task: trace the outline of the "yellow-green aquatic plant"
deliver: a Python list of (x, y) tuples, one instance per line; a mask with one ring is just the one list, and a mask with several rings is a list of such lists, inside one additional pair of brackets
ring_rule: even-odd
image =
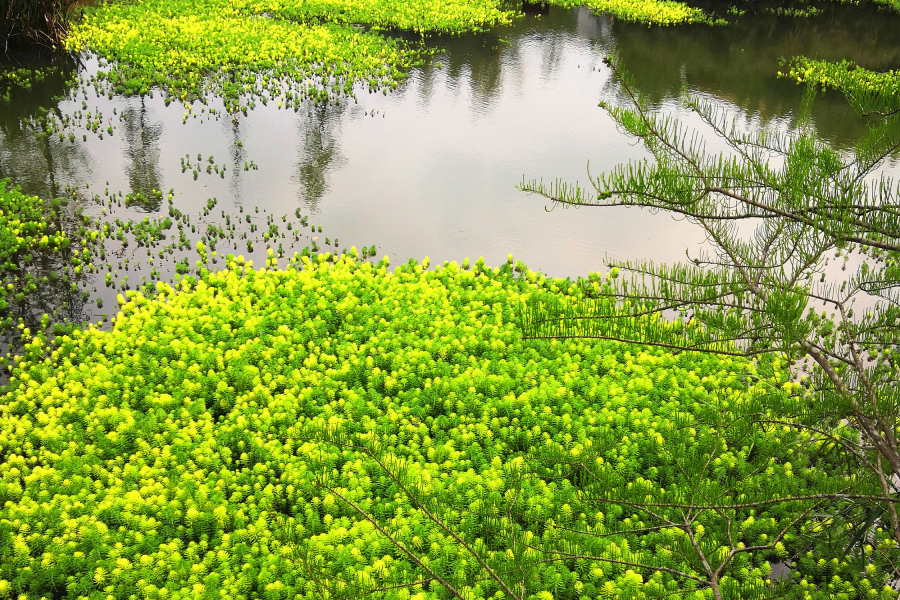
[(58, 200), (50, 202), (22, 193), (20, 188), (11, 186), (9, 179), (0, 179), (0, 331), (5, 332), (14, 322), (13, 309), (24, 304), (26, 300), (39, 291), (39, 287), (46, 287), (51, 279), (60, 277), (56, 268), (63, 259), (61, 253), (67, 249), (73, 238), (62, 229), (62, 202)]
[(627, 21), (660, 25), (670, 25), (694, 23), (710, 23), (710, 17), (701, 10), (675, 0), (588, 0), (584, 2), (572, 0), (552, 0), (549, 4), (570, 8), (584, 5), (598, 13), (610, 13), (616, 17)]
[(900, 113), (900, 71), (877, 72), (866, 69), (847, 60), (835, 62), (820, 60), (815, 60), (800, 56), (793, 59), (788, 63), (787, 73), (778, 72), (779, 77), (787, 77), (814, 87), (829, 88), (841, 91), (855, 108), (864, 114), (875, 114), (883, 116)]
[[(518, 13), (496, 0), (318, 0), (312, 3), (298, 0), (141, 0), (103, 4), (90, 12), (72, 31), (66, 43), (69, 50), (91, 50), (113, 64), (100, 76), (117, 92), (148, 94), (156, 86), (171, 96), (186, 102), (208, 95), (224, 95), (228, 109), (233, 112), (277, 98), (291, 108), (304, 98), (320, 99), (353, 93), (354, 84), (367, 84), (370, 90), (394, 89), (412, 66), (427, 56), (423, 46), (379, 33), (394, 30), (426, 34), (478, 32), (495, 25), (509, 23)], [(676, 0), (589, 0), (588, 5), (597, 12), (609, 12), (625, 20), (658, 24), (707, 22), (707, 15)], [(551, 4), (569, 8), (578, 5), (570, 0), (552, 0)]]
[(511, 16), (490, 2), (421, 2), (318, 3), (212, 0), (192, 1), (144, 0), (133, 3), (114, 3), (95, 9), (71, 34), (66, 45), (71, 49), (91, 49), (117, 65), (108, 75), (115, 89), (132, 93), (146, 93), (156, 85), (183, 101), (199, 97), (204, 85), (235, 102), (240, 95), (255, 95), (265, 102), (272, 97), (284, 95), (289, 104), (311, 95), (350, 93), (355, 82), (369, 83), (370, 88), (394, 87), (421, 53), (416, 47), (382, 35), (351, 26), (356, 23), (382, 27), (449, 32), (466, 31), (508, 20)]
[[(688, 584), (695, 598), (708, 597), (709, 588), (688, 578), (698, 573), (677, 527), (653, 527), (639, 511), (616, 503), (586, 511), (597, 499), (593, 476), (651, 497), (692, 493), (679, 471), (684, 462), (711, 457), (703, 493), (743, 486), (761, 493), (800, 493), (829, 475), (808, 469), (805, 458), (791, 453), (793, 434), (760, 429), (718, 430), (707, 419), (785, 380), (778, 369), (756, 374), (746, 361), (647, 350), (595, 341), (522, 342), (517, 331), (515, 307), (538, 288), (560, 296), (579, 293), (570, 281), (548, 280), (524, 267), (516, 279), (511, 263), (492, 269), (479, 260), (469, 271), (449, 262), (430, 271), (414, 261), (393, 273), (349, 256), (294, 257), (287, 269), (258, 271), (230, 256), (227, 270), (186, 279), (176, 288), (160, 283), (155, 300), (131, 291), (118, 297), (121, 309), (111, 332), (89, 327), (49, 342), (39, 335), (27, 348), (0, 403), (0, 595), (77, 598), (449, 598), (451, 588), (464, 598), (504, 598), (498, 579), (524, 583), (529, 598), (658, 598)], [(736, 594), (766, 585), (770, 560), (802, 548), (803, 521), (790, 536), (777, 537), (795, 513), (777, 502), (751, 510), (728, 509), (737, 520), (729, 539), (770, 549), (742, 552), (726, 572), (725, 585)], [(884, 576), (879, 569), (860, 576), (852, 562), (817, 567), (818, 554), (810, 550), (782, 597), (820, 600), (854, 586), (880, 597)], [(695, 518), (692, 530), (713, 550), (727, 542), (711, 511)], [(590, 457), (589, 472), (556, 472), (561, 460), (580, 462)], [(627, 566), (651, 561), (662, 569)]]

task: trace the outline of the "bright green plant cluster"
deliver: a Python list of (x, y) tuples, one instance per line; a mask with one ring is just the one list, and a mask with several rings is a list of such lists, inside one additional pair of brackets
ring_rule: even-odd
[[(271, 251), (263, 272), (230, 255), (227, 270), (184, 279), (176, 288), (158, 282), (156, 299), (127, 291), (112, 331), (78, 330), (49, 342), (40, 334), (27, 347), (0, 402), (0, 598), (337, 598), (444, 599), (450, 595), (397, 545), (410, 549), (466, 598), (502, 598), (504, 593), (452, 536), (425, 515), (427, 504), (501, 575), (517, 577), (510, 565), (526, 563), (530, 599), (657, 598), (672, 592), (675, 576), (628, 566), (629, 561), (656, 561), (697, 575), (680, 529), (644, 527), (643, 516), (614, 504), (584, 512), (592, 492), (577, 473), (554, 475), (532, 467), (533, 455), (592, 456), (590, 468), (601, 480), (657, 497), (682, 495), (678, 452), (710, 452), (708, 493), (740, 482), (759, 499), (775, 489), (797, 494), (825, 476), (791, 453), (793, 433), (755, 429), (732, 437), (710, 425), (707, 417), (785, 380), (777, 364), (762, 376), (742, 360), (649, 351), (603, 341), (521, 341), (514, 308), (537, 288), (556, 294), (578, 293), (571, 282), (547, 279), (511, 261), (499, 269), (450, 263), (428, 271), (428, 259), (388, 273), (386, 259), (377, 265), (359, 261), (354, 248), (348, 256), (295, 257), (283, 271)], [(810, 552), (782, 598), (882, 598), (883, 573), (823, 562)], [(769, 551), (740, 554), (722, 584), (737, 594), (767, 585), (770, 562), (796, 549), (800, 535)], [(728, 537), (750, 545), (768, 541), (790, 516), (777, 504), (743, 512)], [(713, 551), (724, 539), (705, 512), (692, 528)], [(610, 563), (560, 556), (560, 552), (602, 557)], [(397, 485), (415, 481), (416, 500)], [(709, 598), (709, 590), (699, 585), (692, 598)], [(587, 541), (569, 539), (578, 530), (588, 532)]]
[[(66, 113), (58, 114), (56, 110), (39, 107), (36, 114), (26, 116), (19, 120), (21, 127), (31, 129), (37, 138), (49, 138), (55, 135), (61, 142), (67, 139), (71, 143), (75, 143), (77, 130), (83, 141), (87, 141), (87, 132), (92, 133), (102, 140), (105, 133), (111, 136), (117, 127), (113, 122), (113, 117), (109, 116), (105, 118), (101, 111), (93, 112), (87, 109), (87, 103), (83, 101), (82, 105), (83, 109), (70, 114)], [(53, 98), (54, 103), (61, 101), (65, 97), (60, 95)], [(116, 115), (116, 120), (120, 121), (124, 119), (124, 115)]]
[(59, 226), (58, 203), (47, 203), (38, 197), (25, 195), (18, 187), (10, 187), (9, 179), (1, 179), (0, 184), (0, 272), (2, 276), (0, 282), (0, 329), (5, 330), (13, 323), (8, 311), (12, 303), (21, 301), (36, 291), (38, 284), (46, 282), (46, 274), (40, 271), (40, 255), (47, 253), (58, 253), (69, 246), (70, 238)]
[(38, 83), (44, 80), (50, 67), (48, 70), (34, 70), (22, 68), (16, 69), (12, 69), (0, 71), (0, 103), (10, 102), (11, 98), (11, 91), (14, 89), (20, 89), (26, 91), (31, 89), (33, 83)]
[(765, 11), (780, 16), (802, 18), (814, 17), (820, 14), (822, 10), (814, 6), (811, 6), (803, 8), (783, 7), (770, 8)]
[(70, 35), (66, 43), (70, 49), (90, 49), (117, 63), (106, 75), (115, 92), (146, 94), (156, 86), (178, 99), (189, 101), (202, 96), (204, 90), (212, 94), (221, 94), (233, 102), (229, 107), (234, 110), (239, 96), (283, 97), (291, 103), (318, 93), (348, 93), (356, 81), (368, 81), (371, 87), (389, 86), (397, 82), (413, 57), (397, 43), (378, 35), (331, 23), (305, 24), (248, 14), (226, 2), (171, 2), (149, 0), (131, 4), (118, 3), (105, 5), (93, 12)]
[(233, 5), (239, 5), (246, 14), (266, 14), (296, 22), (332, 22), (344, 25), (367, 25), (378, 29), (410, 31), (420, 33), (443, 33), (456, 34), (481, 31), (496, 24), (509, 23), (515, 12), (501, 7), (501, 1), (495, 0), (317, 0), (310, 2), (302, 0), (234, 0)]
[(883, 104), (888, 107), (900, 104), (900, 71), (875, 72), (861, 67), (847, 60), (836, 62), (810, 59), (802, 56), (792, 59), (788, 65), (789, 69), (786, 73), (778, 72), (779, 76), (795, 79), (799, 83), (803, 83), (840, 90), (847, 95), (856, 97), (865, 104)]
[(47, 127), (45, 122), (49, 117), (48, 112), (42, 107), (35, 107), (35, 99), (40, 98), (41, 103), (47, 106), (54, 106), (66, 96), (68, 90), (76, 84), (77, 77), (71, 65), (60, 60), (60, 64), (46, 65), (40, 68), (14, 68), (10, 65), (0, 66), (0, 107), (4, 121), (9, 122), (18, 119), (20, 123), (27, 124), (37, 131), (42, 131)]
[(846, 60), (837, 62), (810, 59), (805, 57), (797, 57), (789, 65), (790, 69), (787, 74), (779, 73), (779, 75), (795, 78), (797, 82), (830, 87), (834, 89), (842, 89), (848, 86), (860, 87), (895, 95), (900, 94), (900, 72), (891, 71), (883, 72), (875, 72), (865, 69)]
[[(1, 378), (13, 353), (20, 352), (22, 342), (39, 332), (51, 336), (90, 320), (108, 321), (108, 314), (93, 312), (92, 304), (101, 309), (110, 292), (97, 288), (102, 286), (124, 292), (134, 289), (152, 290), (156, 280), (170, 281), (173, 277), (203, 266), (215, 269), (222, 263), (227, 250), (256, 247), (263, 256), (270, 248), (278, 259), (299, 250), (302, 257), (318, 251), (317, 234), (323, 229), (309, 226), (308, 217), (295, 212), (296, 219), (282, 215), (280, 220), (257, 207), (245, 212), (241, 206), (234, 215), (221, 210), (221, 219), (212, 214), (218, 205), (215, 198), (209, 198), (201, 210), (191, 215), (174, 207), (174, 190), (125, 193), (103, 190), (103, 195), (94, 194), (90, 200), (101, 206), (100, 215), (88, 218), (78, 205), (85, 191), (68, 185), (63, 198), (52, 200), (29, 197), (0, 179), (3, 217), (0, 253), (4, 258), (0, 266), (0, 338), (6, 352), (0, 358)], [(325, 246), (340, 248), (338, 240), (325, 237)], [(135, 216), (134, 207), (142, 213), (167, 212), (156, 216)], [(362, 259), (375, 255), (375, 245), (363, 252)], [(125, 208), (124, 218), (117, 214)]]

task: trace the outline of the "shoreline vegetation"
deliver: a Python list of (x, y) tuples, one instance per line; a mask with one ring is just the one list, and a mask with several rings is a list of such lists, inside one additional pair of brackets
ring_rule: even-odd
[[(144, 0), (132, 3), (106, 3), (86, 11), (85, 17), (73, 27), (65, 45), (69, 51), (93, 51), (110, 66), (98, 83), (117, 93), (148, 94), (153, 87), (184, 103), (212, 96), (222, 96), (230, 113), (277, 99), (290, 108), (308, 98), (319, 100), (353, 95), (354, 84), (364, 84), (372, 92), (395, 89), (411, 68), (434, 56), (421, 42), (396, 36), (405, 33), (421, 36), (474, 33), (509, 23), (523, 14), (497, 0), (372, 0), (357, 3), (254, 0)], [(710, 18), (702, 11), (673, 0), (588, 0), (587, 5), (596, 12), (608, 12), (624, 20), (660, 25), (709, 22)], [(583, 3), (570, 0), (551, 0), (548, 4), (571, 9)]]
[[(190, 110), (196, 101), (206, 104), (219, 98), (233, 119), (260, 104), (275, 102), (287, 109), (299, 110), (306, 101), (324, 102), (353, 99), (360, 90), (385, 93), (398, 88), (413, 67), (440, 60), (437, 50), (425, 44), (426, 37), (475, 33), (506, 25), (524, 15), (520, 8), (497, 0), (369, 0), (365, 2), (277, 0), (140, 0), (133, 2), (106, 2), (77, 9), (81, 15), (68, 29), (61, 47), (71, 53), (92, 53), (99, 58), (101, 71), (78, 84), (84, 89), (93, 88), (98, 94), (149, 95), (159, 91), (168, 103), (178, 100)], [(711, 12), (672, 0), (549, 0), (540, 5), (571, 9), (583, 5), (597, 13), (607, 13), (618, 19), (651, 25), (728, 25), (728, 21)], [(795, 57), (787, 59), (787, 72), (777, 74), (807, 84), (835, 86), (836, 76), (854, 65)], [(0, 99), (41, 74), (0, 72)], [(895, 92), (900, 78), (894, 73), (869, 73), (866, 84), (879, 79), (886, 93)], [(733, 6), (723, 13), (737, 19), (747, 12)], [(888, 2), (882, 2), (886, 11), (897, 8)], [(855, 67), (854, 77), (865, 71)]]
[(56, 51), (61, 50), (72, 22), (84, 0), (4, 0), (0, 5), (0, 39), (3, 54), (7, 54), (12, 48), (34, 45)]
[[(195, 100), (223, 99), (226, 111), (232, 115), (272, 101), (296, 110), (309, 98), (320, 103), (353, 97), (360, 88), (372, 93), (394, 91), (413, 67), (440, 59), (423, 43), (426, 37), (476, 33), (507, 24), (523, 16), (522, 7), (497, 0), (368, 0), (364, 2), (275, 0), (141, 0), (134, 2), (107, 2), (83, 10), (84, 15), (72, 26), (64, 46), (70, 52), (92, 52), (100, 58), (102, 70), (88, 84), (107, 94), (145, 95), (159, 89), (168, 101), (179, 101), (189, 107)], [(656, 26), (679, 25), (727, 26), (728, 19), (675, 0), (548, 0), (540, 5), (572, 9), (581, 5), (622, 20)], [(732, 6), (722, 14), (734, 20), (747, 12)], [(802, 10), (789, 9), (783, 14), (818, 14), (813, 6)], [(888, 10), (900, 10), (893, 2), (880, 2)], [(838, 62), (820, 68), (832, 73)]]

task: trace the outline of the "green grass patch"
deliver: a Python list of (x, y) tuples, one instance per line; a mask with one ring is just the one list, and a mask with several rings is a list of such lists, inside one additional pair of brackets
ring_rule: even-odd
[[(329, 488), (357, 504), (472, 599), (504, 597), (470, 557), (420, 510), (365, 453), (301, 435), (359, 436), (380, 443), (432, 507), (500, 571), (514, 559), (534, 562), (527, 579), (535, 599), (660, 598), (673, 590), (673, 575), (575, 559), (537, 563), (559, 549), (615, 559), (658, 560), (692, 574), (701, 567), (683, 551), (684, 535), (671, 528), (626, 534), (618, 530), (643, 528), (642, 516), (614, 505), (587, 511), (580, 479), (534, 467), (531, 452), (560, 453), (572, 459), (599, 451), (591, 467), (612, 486), (638, 486), (648, 494), (685, 494), (678, 453), (714, 452), (704, 489), (709, 493), (739, 484), (752, 499), (777, 490), (798, 493), (823, 476), (791, 451), (793, 433), (753, 429), (734, 436), (709, 424), (709, 414), (749, 400), (755, 390), (783, 385), (785, 375), (777, 368), (760, 377), (746, 361), (642, 350), (604, 341), (523, 342), (514, 323), (519, 302), (536, 289), (568, 295), (576, 288), (520, 268), (448, 263), (433, 270), (412, 261), (397, 273), (345, 255), (334, 263), (324, 257), (295, 259), (287, 270), (256, 271), (231, 256), (226, 270), (186, 279), (174, 288), (160, 282), (155, 299), (128, 292), (111, 332), (88, 327), (48, 342), (39, 335), (27, 348), (0, 403), (0, 595), (23, 598), (323, 598), (323, 584), (356, 598), (373, 589), (402, 586), (368, 595), (374, 598), (440, 599), (450, 597), (434, 582), (421, 583), (423, 572)], [(828, 599), (849, 587), (880, 597), (884, 577), (845, 562), (825, 563), (812, 550), (795, 568), (789, 598)], [(775, 551), (741, 555), (726, 572), (730, 599), (766, 584), (770, 563), (796, 547), (796, 535)], [(739, 513), (730, 536), (744, 544), (764, 543), (791, 515), (776, 507)], [(724, 539), (714, 513), (695, 516), (710, 553)], [(594, 532), (587, 542), (570, 541), (564, 528)], [(508, 518), (516, 523), (518, 546), (506, 540)], [(494, 514), (491, 507), (506, 503), (510, 513)]]

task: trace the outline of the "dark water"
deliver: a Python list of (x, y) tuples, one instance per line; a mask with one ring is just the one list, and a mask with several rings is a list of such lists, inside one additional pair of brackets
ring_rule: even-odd
[[(601, 58), (615, 50), (641, 90), (662, 109), (696, 122), (680, 110), (677, 96), (682, 84), (720, 104), (748, 127), (792, 127), (803, 89), (794, 82), (776, 78), (780, 57), (846, 58), (877, 71), (900, 67), (900, 17), (868, 7), (826, 6), (817, 18), (792, 19), (763, 14), (743, 17), (730, 27), (693, 26), (654, 28), (625, 23), (584, 10), (553, 10), (486, 34), (431, 40), (446, 52), (434, 64), (414, 71), (398, 91), (387, 95), (359, 92), (358, 102), (309, 106), (297, 113), (262, 104), (235, 122), (196, 103), (184, 124), (185, 110), (178, 102), (166, 107), (158, 92), (153, 98), (98, 97), (92, 92), (52, 105), (51, 98), (67, 91), (66, 78), (97, 71), (97, 61), (87, 55), (59, 63), (61, 73), (16, 96), (0, 113), (0, 177), (10, 177), (30, 193), (51, 197), (70, 185), (79, 185), (78, 199), (88, 214), (101, 215), (101, 205), (91, 200), (94, 194), (174, 189), (174, 207), (196, 215), (212, 196), (219, 202), (204, 222), (221, 223), (220, 211), (292, 216), (299, 207), (324, 233), (304, 233), (296, 250), (316, 235), (340, 239), (340, 247), (374, 245), (395, 264), (428, 255), (433, 263), (484, 256), (488, 264), (500, 265), (508, 253), (551, 276), (577, 276), (601, 269), (603, 256), (678, 261), (701, 244), (701, 234), (689, 225), (636, 209), (545, 210), (545, 202), (514, 189), (524, 179), (586, 181), (588, 160), (594, 174), (647, 155), (617, 129), (597, 101), (615, 97), (619, 92)], [(821, 95), (812, 114), (819, 136), (839, 148), (850, 148), (867, 128), (838, 93)], [(103, 113), (101, 131), (114, 125), (114, 134), (100, 137), (75, 128), (75, 142), (53, 136), (38, 138), (22, 123), (49, 108), (63, 115)], [(181, 160), (188, 154), (194, 163), (198, 153), (226, 167), (225, 177), (182, 171)], [(165, 214), (165, 202), (153, 201), (129, 208), (115, 206), (111, 218), (130, 219)], [(220, 250), (244, 254), (263, 264), (265, 244), (248, 253), (241, 243)], [(117, 292), (97, 286), (108, 308)], [(86, 305), (87, 313), (111, 312)], [(243, 170), (251, 160), (259, 169)], [(884, 168), (896, 175), (893, 161)], [(710, 150), (722, 148), (711, 139)]]

